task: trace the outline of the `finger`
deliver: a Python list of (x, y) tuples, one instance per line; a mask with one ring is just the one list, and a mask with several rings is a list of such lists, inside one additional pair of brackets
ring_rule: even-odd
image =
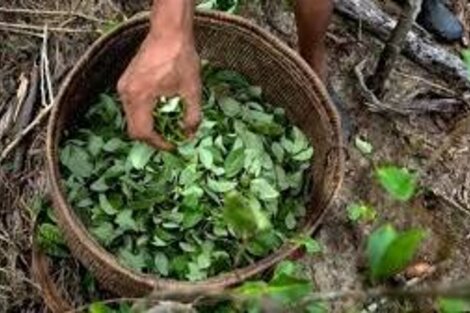
[(153, 105), (146, 105), (146, 102), (135, 102), (124, 106), (127, 117), (128, 123), (128, 132), (130, 137), (134, 139), (143, 141), (150, 145), (160, 149), (167, 150), (173, 149), (173, 145), (169, 143), (159, 134), (154, 131)]
[(187, 136), (192, 137), (197, 130), (200, 123), (202, 114), (201, 109), (201, 85), (199, 75), (198, 79), (191, 82), (191, 85), (181, 92), (184, 98), (185, 107), (185, 111), (183, 121), (183, 128)]

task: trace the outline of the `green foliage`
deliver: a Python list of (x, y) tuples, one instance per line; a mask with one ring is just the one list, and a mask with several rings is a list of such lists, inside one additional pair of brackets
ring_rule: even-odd
[[(136, 270), (177, 279), (200, 280), (233, 269), (235, 263), (244, 266), (276, 249), (293, 234), (305, 213), (304, 201), (306, 173), (314, 152), (306, 136), (296, 127), (289, 125), (282, 109), (270, 107), (263, 101), (262, 89), (252, 85), (239, 73), (205, 66), (203, 70), (203, 108), (204, 118), (194, 139), (189, 141), (184, 138), (178, 124), (182, 116), (182, 100), (177, 97), (160, 99), (155, 112), (156, 130), (176, 144), (177, 148), (174, 152), (159, 151), (143, 143), (131, 141), (127, 136), (122, 107), (114, 97), (103, 94), (77, 124), (77, 128), (70, 130), (61, 144), (61, 170), (69, 201), (97, 241), (116, 256), (124, 264)], [(302, 242), (311, 253), (319, 249), (315, 242), (304, 238)]]
[(413, 258), (426, 235), (424, 231), (416, 229), (410, 230), (400, 233), (397, 232), (390, 224), (386, 224), (373, 232), (369, 237), (367, 247), (367, 255), (369, 262), (371, 278), (374, 280), (380, 280), (387, 279), (405, 268)]
[(439, 306), (439, 312), (442, 313), (460, 313), (469, 312), (470, 308), (470, 301), (462, 299), (444, 298), (439, 298), (438, 302)]
[(417, 178), (415, 174), (410, 173), (408, 169), (404, 168), (400, 168), (393, 166), (385, 166), (377, 169), (376, 174), (379, 181), (382, 187), (395, 199), (402, 201), (407, 201), (411, 199), (414, 195), (417, 187)]
[(235, 293), (241, 296), (254, 298), (269, 297), (283, 304), (295, 303), (311, 292), (313, 287), (310, 281), (305, 279), (302, 279), (284, 274), (279, 274), (267, 283), (262, 281), (250, 282), (246, 282), (235, 290)]
[(349, 220), (353, 222), (370, 222), (375, 220), (377, 216), (377, 213), (374, 208), (371, 207), (363, 203), (352, 203), (347, 206), (347, 211)]

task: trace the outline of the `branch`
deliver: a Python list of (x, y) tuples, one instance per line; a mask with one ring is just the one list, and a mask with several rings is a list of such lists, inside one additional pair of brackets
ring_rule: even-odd
[(388, 41), (384, 49), (381, 54), (376, 70), (373, 76), (372, 88), (378, 97), (382, 97), (384, 93), (386, 84), (398, 58), (400, 55), (406, 40), (407, 35), (410, 31), (421, 9), (422, 1), (424, 0), (406, 0), (403, 9), (401, 16)]
[(106, 21), (80, 12), (69, 11), (41, 10), (21, 8), (14, 8), (0, 7), (0, 13), (23, 14), (33, 15), (54, 16), (74, 16), (95, 22), (102, 23)]
[[(13, 31), (23, 30), (36, 31), (42, 31), (44, 27), (39, 25), (21, 24), (14, 23), (0, 22), (0, 30), (8, 31), (12, 30)], [(79, 29), (68, 28), (58, 27), (51, 27), (47, 29), (52, 32), (69, 33), (86, 33), (84, 34), (91, 33), (97, 33), (99, 32), (95, 30)]]

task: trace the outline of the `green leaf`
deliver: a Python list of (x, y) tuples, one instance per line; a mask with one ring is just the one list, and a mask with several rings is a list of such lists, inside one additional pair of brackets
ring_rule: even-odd
[(114, 152), (125, 147), (126, 147), (127, 144), (125, 142), (118, 138), (113, 138), (106, 142), (107, 143), (103, 146), (103, 150), (107, 152)]
[(213, 191), (217, 193), (225, 193), (234, 189), (238, 185), (236, 184), (238, 183), (229, 181), (221, 180), (217, 181), (212, 179), (208, 179), (207, 186)]
[(138, 170), (142, 169), (147, 165), (155, 151), (155, 149), (151, 147), (144, 143), (143, 143), (138, 142), (134, 143), (129, 153), (128, 158), (128, 159), (133, 167), (134, 168)]
[(190, 281), (199, 281), (204, 279), (208, 276), (207, 275), (204, 271), (200, 269), (197, 263), (192, 262), (188, 264), (189, 273), (186, 276), (186, 278)]
[(135, 254), (128, 250), (123, 248), (119, 250), (118, 255), (119, 260), (125, 264), (126, 265), (134, 269), (134, 270), (141, 271), (146, 267), (146, 257), (145, 252), (141, 251), (137, 254)]
[(231, 178), (235, 176), (243, 169), (245, 160), (245, 155), (243, 147), (238, 149), (234, 150), (231, 151), (225, 160), (224, 167), (225, 171), (225, 175), (229, 178)]
[(266, 215), (262, 212), (260, 208), (250, 206), (249, 201), (240, 194), (236, 192), (232, 192), (227, 194), (224, 200), (223, 217), (226, 223), (238, 234), (242, 237), (254, 234), (267, 229), (271, 227), (269, 220)]
[(93, 164), (91, 163), (90, 156), (84, 148), (69, 144), (61, 151), (60, 158), (61, 162), (74, 176), (79, 177), (86, 178), (91, 176), (93, 172)]
[(186, 252), (195, 252), (196, 250), (196, 248), (192, 245), (188, 243), (184, 242), (180, 242), (179, 245), (182, 250)]
[(297, 161), (303, 162), (304, 161), (309, 161), (312, 157), (314, 153), (314, 151), (312, 147), (311, 147), (304, 150), (293, 156), (293, 159)]
[(104, 145), (104, 141), (102, 137), (94, 135), (91, 135), (89, 139), (87, 148), (90, 154), (95, 157), (96, 156), (97, 156), (102, 149)]
[(197, 263), (200, 269), (206, 269), (210, 267), (211, 265), (211, 259), (210, 254), (206, 253), (201, 253), (197, 258)]
[(88, 311), (90, 313), (112, 313), (112, 311), (108, 306), (101, 302), (94, 302), (89, 306)]
[(439, 306), (439, 312), (442, 313), (462, 313), (469, 312), (470, 308), (470, 301), (462, 299), (446, 298), (439, 298), (438, 302)]
[(137, 224), (134, 218), (133, 217), (133, 212), (131, 209), (127, 209), (122, 211), (116, 216), (115, 222), (119, 227), (122, 231), (133, 230), (137, 230)]
[(168, 258), (165, 254), (161, 252), (157, 252), (154, 259), (155, 267), (161, 275), (166, 276), (168, 276), (169, 272), (169, 262)]
[(109, 189), (108, 185), (106, 183), (105, 179), (102, 177), (90, 185), (90, 189), (93, 191), (99, 192), (103, 192)]
[(294, 230), (296, 228), (297, 222), (295, 216), (292, 212), (289, 212), (286, 216), (285, 220), (285, 224), (286, 228), (290, 230)]
[(285, 304), (290, 303), (294, 303), (298, 301), (312, 291), (313, 287), (310, 281), (303, 279), (301, 279), (283, 274), (281, 274), (274, 278), (268, 285), (268, 293), (269, 295)]
[(304, 150), (309, 148), (309, 142), (307, 138), (303, 132), (297, 127), (293, 126), (293, 140), (292, 154), (297, 154)]
[(213, 166), (214, 159), (212, 154), (210, 150), (206, 148), (203, 147), (198, 149), (199, 153), (199, 157), (201, 162), (206, 169), (211, 169)]
[(103, 222), (98, 225), (98, 226), (91, 228), (91, 232), (98, 241), (108, 247), (115, 238), (115, 232), (114, 228), (112, 224), (108, 222)]
[(271, 149), (273, 153), (277, 160), (277, 162), (282, 163), (284, 159), (284, 150), (281, 144), (280, 144), (276, 142), (272, 144)]
[(411, 173), (405, 168), (400, 168), (393, 166), (386, 166), (377, 169), (376, 174), (381, 185), (392, 197), (398, 200), (403, 201), (407, 201), (413, 197), (415, 193), (417, 182), (417, 176)]
[(375, 220), (377, 216), (377, 212), (371, 207), (362, 203), (350, 203), (347, 208), (348, 216), (349, 220), (355, 222), (370, 222)]
[(312, 291), (313, 287), (310, 281), (297, 278), (284, 274), (280, 274), (274, 278), (271, 282), (267, 283), (261, 281), (255, 282), (247, 282), (233, 291), (241, 296), (259, 298), (265, 296), (267, 296), (279, 301), (284, 304), (295, 303)]
[(106, 195), (104, 194), (99, 194), (99, 200), (100, 208), (108, 215), (113, 215), (117, 214), (117, 210), (116, 209), (109, 201)]
[(195, 164), (190, 164), (192, 165), (187, 166), (181, 173), (179, 177), (179, 183), (182, 185), (187, 186), (192, 184), (199, 179), (200, 175), (197, 170)]
[(266, 200), (274, 199), (279, 197), (279, 193), (267, 180), (262, 178), (258, 178), (251, 181), (251, 185), (250, 187), (251, 191), (261, 199)]
[(388, 224), (381, 227), (372, 233), (369, 238), (367, 248), (367, 253), (371, 270), (371, 275), (374, 280), (380, 280), (388, 278), (404, 269), (411, 261), (419, 247), (420, 244), (427, 234), (421, 230), (410, 230), (400, 234), (390, 225)]
[(227, 117), (235, 117), (241, 113), (241, 107), (240, 103), (236, 100), (230, 97), (224, 97), (219, 100), (219, 104), (222, 110)]
[(367, 141), (362, 139), (360, 136), (356, 136), (355, 139), (355, 146), (361, 153), (365, 155), (369, 155), (372, 154), (373, 150), (373, 147), (371, 143)]
[(297, 237), (293, 239), (293, 242), (299, 245), (304, 246), (308, 254), (314, 254), (318, 253), (322, 251), (322, 248), (320, 244), (314, 239), (308, 236), (303, 235)]
[(278, 186), (281, 192), (282, 191), (286, 190), (290, 187), (288, 179), (284, 169), (281, 166), (277, 165), (275, 167), (275, 172), (278, 185)]

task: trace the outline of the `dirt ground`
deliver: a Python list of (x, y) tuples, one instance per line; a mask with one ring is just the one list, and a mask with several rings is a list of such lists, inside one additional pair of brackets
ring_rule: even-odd
[[(351, 141), (346, 144), (347, 158), (345, 181), (333, 208), (316, 236), (325, 248), (321, 256), (305, 260), (311, 267), (314, 280), (320, 291), (332, 291), (368, 288), (364, 275), (364, 241), (375, 225), (353, 225), (347, 218), (346, 207), (350, 202), (363, 201), (377, 208), (380, 222), (388, 221), (400, 229), (418, 227), (426, 229), (429, 234), (417, 260), (433, 267), (435, 271), (414, 281), (417, 286), (435, 284), (452, 284), (467, 277), (470, 264), (470, 134), (451, 136), (468, 115), (469, 104), (461, 101), (464, 91), (456, 89), (443, 77), (434, 77), (405, 58), (401, 59), (393, 76), (384, 102), (396, 106), (409, 102), (409, 95), (418, 94), (419, 100), (429, 101), (442, 98), (459, 100), (449, 112), (417, 113), (404, 115), (391, 112), (372, 113), (361, 96), (353, 68), (366, 58), (371, 69), (383, 44), (366, 32), (355, 22), (344, 19), (337, 15), (329, 31), (328, 42), (330, 73), (330, 84), (345, 107), (343, 115), (350, 125), (350, 138), (360, 136), (374, 145), (371, 161), (362, 156)], [(45, 312), (38, 288), (32, 280), (30, 267), (32, 216), (38, 199), (48, 192), (43, 167), (44, 123), (27, 141), (27, 156), (22, 170), (12, 175), (0, 170), (0, 312)], [(0, 21), (7, 23), (38, 25), (48, 24), (59, 29), (49, 33), (49, 53), (53, 86), (56, 91), (62, 77), (92, 41), (111, 24), (146, 8), (147, 1), (75, 0), (60, 1), (2, 0), (0, 6), (46, 10), (61, 10), (81, 12), (80, 16), (39, 15), (26, 13), (0, 13)], [(5, 117), (15, 111), (21, 74), (29, 75), (44, 41), (36, 35), (42, 33), (42, 29), (13, 31), (0, 25), (0, 135), (12, 128)], [(373, 165), (391, 163), (409, 167), (421, 173), (421, 190), (418, 197), (410, 204), (399, 204), (388, 199), (377, 185), (373, 176)], [(433, 299), (401, 302), (376, 299), (365, 303), (350, 300), (333, 302), (330, 312), (400, 312), (435, 312)], [(264, 26), (294, 47), (296, 40), (292, 14), (275, 5), (269, 10), (262, 10), (259, 5), (249, 4), (241, 14)], [(470, 16), (470, 6), (463, 1), (456, 1), (454, 5), (462, 18)], [(80, 280), (76, 264), (68, 269), (75, 281)], [(394, 284), (403, 285), (411, 283), (405, 277), (398, 277)], [(397, 7), (387, 2), (386, 9), (397, 15)], [(82, 302), (73, 289), (69, 290), (70, 298)], [(61, 269), (55, 274), (62, 281), (66, 280)], [(37, 104), (36, 111), (41, 111), (41, 104)], [(458, 50), (460, 46), (448, 48)]]

